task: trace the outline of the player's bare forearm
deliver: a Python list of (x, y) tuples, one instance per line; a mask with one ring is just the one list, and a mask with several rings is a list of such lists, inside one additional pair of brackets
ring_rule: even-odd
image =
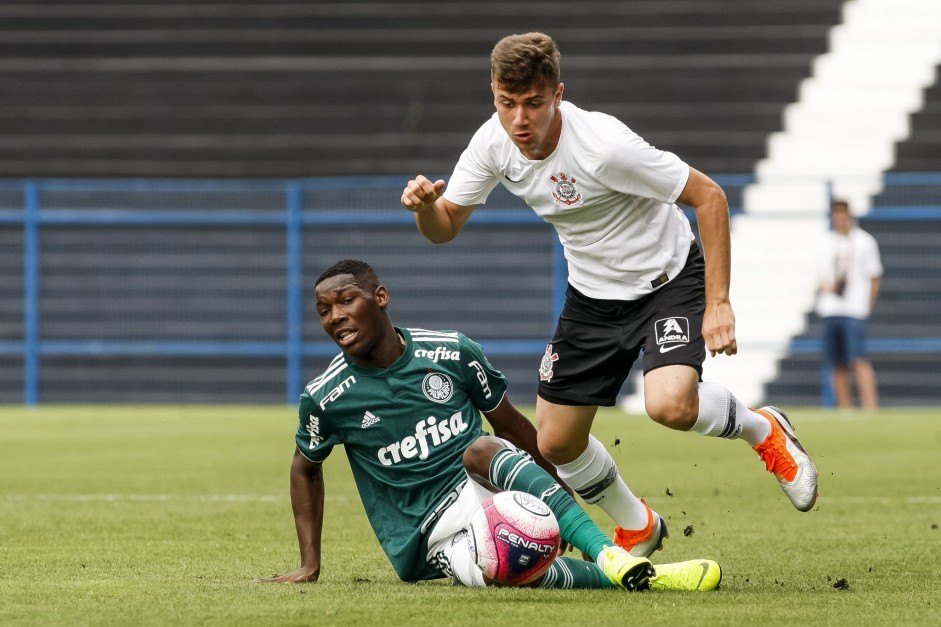
[(309, 570), (319, 577), (321, 553), (321, 544), (324, 510), (324, 485), (321, 464), (315, 464), (296, 451), (291, 470), (291, 499), (299, 545), (302, 567)]
[(703, 336), (712, 355), (721, 354), (734, 355), (737, 351), (737, 342), (735, 336), (735, 320), (729, 297), (731, 265), (731, 248), (730, 223), (728, 203), (724, 192), (716, 183), (695, 169), (691, 169), (689, 181), (678, 201), (695, 208), (705, 263), (705, 308), (703, 326)]
[(421, 212), (415, 212), (415, 219), (418, 230), (431, 242), (437, 244), (445, 243), (454, 239), (458, 233), (452, 222), (446, 206), (440, 198), (435, 204)]
[(710, 207), (701, 211), (697, 208), (697, 217), (705, 262), (705, 297), (707, 309), (730, 303), (731, 247), (728, 216), (728, 211)]
[(262, 580), (268, 582), (279, 582), (292, 583), (315, 582), (319, 579), (321, 559), (321, 544), (324, 508), (324, 486), (321, 466), (305, 458), (299, 451), (295, 450), (294, 458), (292, 462), (290, 478), (290, 494), (302, 564), (299, 569), (289, 574)]
[(725, 193), (716, 183), (695, 169), (691, 169), (689, 181), (679, 199), (680, 202), (694, 208), (696, 212), (699, 231), (706, 267), (706, 300), (713, 302), (728, 301), (731, 263), (731, 246), (729, 208)]

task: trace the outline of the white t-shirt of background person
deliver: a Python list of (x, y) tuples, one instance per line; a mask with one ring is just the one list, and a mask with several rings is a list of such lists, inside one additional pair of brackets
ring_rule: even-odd
[(602, 113), (585, 111), (567, 102), (561, 102), (562, 128), (558, 147), (544, 160), (531, 160), (523, 156), (502, 127), (496, 113), (480, 127), (458, 161), (443, 197), (462, 207), (483, 204), (498, 182), (524, 201), (557, 231), (567, 262), (569, 283), (587, 296), (599, 299), (636, 300), (675, 277), (685, 265), (693, 235), (687, 216), (674, 203), (686, 185), (690, 167), (674, 154), (654, 148), (616, 118)]
[(871, 289), (872, 278), (882, 277), (883, 271), (878, 244), (870, 234), (855, 225), (845, 237), (831, 230), (824, 239), (818, 274), (820, 281), (831, 285), (835, 283), (839, 274), (844, 274), (846, 282), (842, 297), (831, 292), (822, 292), (818, 298), (817, 313), (822, 317), (843, 316), (866, 320), (870, 315)]

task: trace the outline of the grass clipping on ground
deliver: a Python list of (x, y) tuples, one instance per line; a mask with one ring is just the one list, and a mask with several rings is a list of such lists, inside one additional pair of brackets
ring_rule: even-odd
[[(721, 589), (713, 593), (627, 593), (620, 591), (469, 590), (452, 587), (443, 580), (410, 585), (399, 582), (369, 529), (341, 448), (325, 463), (326, 510), (321, 581), (310, 585), (258, 584), (254, 579), (291, 571), (299, 564), (287, 484), (297, 414), (292, 407), (80, 407), (0, 408), (3, 453), (0, 457), (0, 624), (188, 625), (193, 624), (246, 625), (466, 625), (522, 621), (544, 625), (582, 625), (590, 616), (605, 624), (696, 622), (700, 624), (937, 624), (941, 619), (941, 577), (934, 561), (941, 538), (941, 473), (936, 462), (941, 443), (941, 412), (928, 410), (858, 413), (791, 410), (799, 436), (814, 458), (821, 475), (821, 498), (809, 514), (795, 511), (747, 444), (664, 430), (644, 417), (603, 409), (592, 431), (610, 450), (631, 488), (666, 519), (671, 535), (654, 563), (704, 557), (718, 560), (725, 572)], [(613, 525), (600, 509), (587, 508), (605, 530)]]

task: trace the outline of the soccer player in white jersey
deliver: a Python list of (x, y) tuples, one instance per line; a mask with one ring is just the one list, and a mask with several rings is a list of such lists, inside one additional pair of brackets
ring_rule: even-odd
[[(817, 472), (782, 410), (772, 407), (751, 410), (721, 385), (700, 380), (705, 353), (733, 355), (737, 352), (734, 315), (729, 298), (730, 268), (729, 210), (725, 194), (716, 183), (672, 154), (652, 147), (620, 121), (602, 113), (585, 111), (563, 100), (559, 52), (553, 40), (542, 32), (507, 36), (495, 45), (491, 57), (491, 83), (496, 112), (475, 134), (459, 160), (448, 183), (418, 175), (405, 188), (400, 202), (414, 214), (419, 231), (435, 244), (455, 239), (477, 205), (483, 204), (499, 182), (555, 227), (567, 260), (568, 282), (565, 306), (541, 363), (536, 413), (539, 451), (558, 468), (559, 476), (587, 501), (601, 506), (617, 523), (615, 540), (636, 555), (649, 555), (660, 547), (667, 532), (663, 519), (633, 494), (619, 474), (611, 456), (589, 431), (598, 406), (612, 406), (637, 356), (643, 351), (645, 407), (651, 419), (673, 429), (745, 441), (757, 452), (795, 507), (803, 512), (812, 508), (817, 497)], [(698, 243), (688, 220), (676, 203), (695, 208), (699, 233)]]
[[(455, 584), (478, 587), (490, 584), (475, 563), (475, 552), (468, 531), (471, 518), (486, 498), (501, 490), (521, 490), (544, 500), (558, 519), (562, 540), (594, 558), (592, 562), (560, 556), (533, 586), (548, 588), (607, 588), (703, 591), (718, 587), (722, 571), (713, 560), (697, 560), (653, 566), (647, 557), (636, 557), (617, 545), (600, 529), (555, 478), (555, 468), (537, 454), (535, 428), (506, 398), (506, 378), (487, 361), (479, 345), (456, 331), (432, 331), (394, 327), (386, 311), (390, 295), (368, 263), (345, 259), (328, 268), (316, 281), (316, 307), (324, 330), (342, 350), (324, 372), (307, 385), (300, 401), (296, 447), (290, 475), (290, 492), (301, 557), (300, 569), (265, 582), (314, 582), (320, 578), (322, 525), (325, 511), (325, 482), (320, 466), (336, 445), (344, 446), (366, 514), (384, 552), (404, 582), (450, 577)], [(487, 417), (495, 435), (484, 434), (481, 412)]]

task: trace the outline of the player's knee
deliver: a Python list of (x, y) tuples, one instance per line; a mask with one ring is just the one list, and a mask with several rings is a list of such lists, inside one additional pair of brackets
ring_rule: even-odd
[(675, 395), (665, 395), (655, 398), (646, 398), (645, 403), (646, 411), (651, 419), (662, 425), (673, 429), (686, 431), (692, 427), (698, 416), (698, 397), (694, 395)]
[(464, 451), (463, 458), (463, 464), (466, 470), (473, 475), (488, 476), (490, 464), (494, 456), (500, 449), (504, 448), (503, 444), (495, 438), (488, 436), (480, 436)]
[(555, 465), (565, 464), (575, 460), (584, 450), (585, 445), (577, 446), (573, 441), (547, 437), (540, 433), (537, 436), (537, 447), (540, 453), (546, 460)]

